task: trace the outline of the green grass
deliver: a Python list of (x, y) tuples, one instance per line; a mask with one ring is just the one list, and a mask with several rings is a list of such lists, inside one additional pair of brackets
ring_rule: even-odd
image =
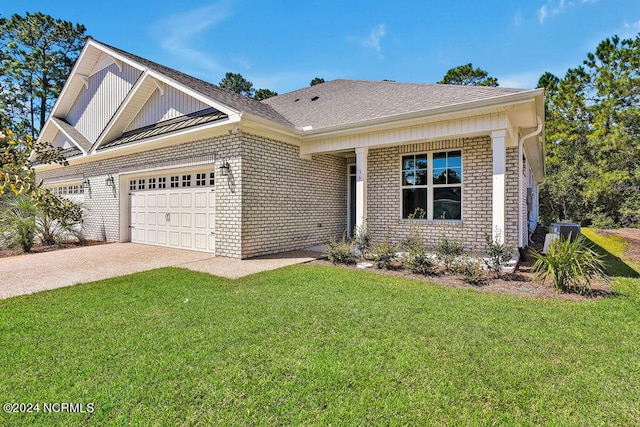
[(329, 425), (636, 425), (640, 424), (640, 304), (626, 295), (584, 302), (545, 300), (460, 290), (422, 282), (333, 267), (301, 265), (268, 272), (233, 281), (180, 269), (165, 269), (0, 301), (0, 398), (2, 402), (95, 403), (93, 414), (63, 413), (0, 414), (0, 425)]

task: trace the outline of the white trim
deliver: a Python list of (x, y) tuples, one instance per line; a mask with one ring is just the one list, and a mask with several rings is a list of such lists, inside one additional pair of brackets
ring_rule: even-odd
[[(347, 166), (347, 210), (347, 221), (346, 228), (348, 236), (349, 234), (349, 229), (351, 225), (353, 217), (352, 219), (351, 217), (352, 204), (351, 178), (356, 176), (358, 174), (351, 174), (351, 166), (355, 167), (356, 163), (349, 162), (346, 166)], [(355, 236), (355, 230), (356, 224), (354, 220), (354, 228), (351, 232), (351, 236)]]
[(506, 152), (506, 130), (498, 130), (492, 132), (492, 181), (492, 228), (491, 233), (494, 238), (497, 231), (500, 231), (500, 238), (497, 243), (503, 243), (505, 238), (505, 196)]
[(368, 147), (360, 147), (355, 149), (356, 159), (356, 213), (355, 211), (356, 219), (356, 228), (362, 228), (366, 220), (367, 210), (367, 186), (368, 182), (367, 178), (368, 166)]
[(77, 142), (76, 142), (74, 138), (72, 138), (70, 134), (66, 132), (66, 130), (53, 118), (51, 118), (50, 122), (53, 122), (54, 126), (68, 138), (83, 154), (83, 155), (87, 155), (87, 151)]

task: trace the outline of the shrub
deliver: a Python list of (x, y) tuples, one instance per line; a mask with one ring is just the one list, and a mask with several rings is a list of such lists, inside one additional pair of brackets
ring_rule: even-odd
[(354, 247), (354, 242), (348, 240), (345, 233), (339, 241), (332, 237), (330, 238), (326, 248), (326, 253), (329, 260), (334, 264), (354, 264), (356, 258), (354, 253), (352, 252)]
[(369, 252), (371, 245), (372, 240), (372, 236), (370, 231), (366, 220), (364, 220), (361, 226), (357, 226), (355, 230), (355, 238), (354, 240), (356, 249), (364, 256)]
[(399, 244), (392, 244), (389, 237), (389, 233), (388, 232), (383, 241), (374, 245), (371, 251), (373, 253), (376, 266), (379, 269), (389, 269), (394, 268), (394, 264), (399, 261), (398, 256)]
[(33, 246), (36, 234), (36, 216), (38, 211), (30, 196), (26, 194), (19, 194), (21, 195), (10, 197), (4, 201), (4, 205), (0, 214), (0, 227), (2, 234), (3, 245), (12, 248), (19, 248), (24, 252), (29, 252)]
[(441, 236), (435, 250), (437, 258), (443, 263), (447, 271), (453, 272), (453, 268), (452, 268), (454, 261), (464, 253), (464, 248), (461, 242), (454, 239), (449, 239), (445, 236)]
[(485, 235), (486, 245), (486, 250), (488, 258), (484, 260), (484, 262), (488, 270), (494, 273), (499, 278), (503, 267), (506, 266), (511, 259), (515, 248), (504, 243), (500, 243), (501, 234), (500, 230), (496, 230), (494, 238), (487, 234)]
[(427, 244), (416, 229), (412, 229), (402, 245), (407, 253), (406, 257), (404, 259), (404, 264), (413, 272), (417, 274), (429, 275), (434, 274), (434, 270), (435, 264), (434, 260), (429, 252)]
[(534, 251), (533, 255), (536, 260), (532, 269), (536, 276), (536, 280), (544, 281), (551, 276), (556, 293), (572, 290), (582, 293), (590, 289), (592, 279), (597, 277), (606, 281), (610, 278), (606, 275), (602, 257), (591, 248), (584, 236), (580, 235), (576, 240), (567, 239), (560, 237), (552, 242), (546, 255)]
[(453, 267), (457, 273), (461, 275), (466, 282), (475, 285), (482, 285), (486, 280), (484, 273), (479, 261), (475, 258), (466, 258), (455, 262)]

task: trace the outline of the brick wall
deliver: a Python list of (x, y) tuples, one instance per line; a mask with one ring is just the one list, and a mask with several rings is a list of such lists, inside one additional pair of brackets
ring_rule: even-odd
[[(438, 141), (376, 149), (370, 149), (368, 159), (368, 203), (367, 216), (369, 226), (376, 239), (381, 240), (389, 229), (392, 233), (393, 239), (396, 243), (406, 237), (412, 225), (417, 226), (429, 244), (434, 245), (442, 235), (462, 241), (467, 249), (484, 250), (485, 243), (484, 235), (491, 232), (492, 220), (492, 153), (490, 136), (473, 138)], [(401, 158), (404, 153), (461, 149), (463, 162), (463, 221), (416, 221), (401, 219)]]
[(509, 147), (506, 151), (505, 198), (505, 243), (513, 247), (518, 247), (519, 209), (519, 182), (520, 174), (518, 158), (519, 154), (518, 147)]
[[(221, 177), (217, 172), (215, 185), (216, 195), (216, 256), (241, 257), (241, 201), (242, 189), (241, 172), (242, 168), (240, 135), (230, 135), (186, 143), (171, 147), (157, 149), (141, 153), (129, 154), (113, 158), (75, 165), (39, 173), (38, 177), (48, 181), (52, 181), (73, 175), (82, 175), (90, 180), (90, 189), (85, 189), (84, 205), (86, 209), (85, 230), (87, 238), (111, 241), (120, 241), (120, 203), (124, 203), (128, 195), (128, 186), (120, 188), (119, 175), (123, 173), (135, 175), (135, 169), (142, 170), (160, 164), (189, 164), (189, 159), (214, 154), (217, 167), (222, 159), (228, 159), (231, 166), (229, 177)], [(106, 179), (110, 174), (114, 177), (115, 187), (106, 187)], [(123, 221), (129, 221), (127, 216)]]
[(243, 163), (242, 176), (243, 189), (242, 198), (242, 258), (308, 247), (326, 242), (330, 236), (340, 236), (346, 228), (347, 200), (347, 187), (346, 162), (344, 158), (329, 155), (315, 156), (310, 161), (300, 158), (299, 147), (278, 141), (243, 133), (242, 156)]

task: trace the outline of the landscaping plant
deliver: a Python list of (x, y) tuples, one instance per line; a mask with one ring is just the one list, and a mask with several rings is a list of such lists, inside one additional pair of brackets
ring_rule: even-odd
[(485, 234), (487, 258), (483, 261), (489, 271), (494, 273), (496, 277), (500, 277), (503, 266), (506, 266), (511, 259), (514, 251), (514, 248), (500, 241), (501, 233), (497, 228), (494, 237), (493, 237), (488, 234)]
[(349, 240), (346, 236), (346, 233), (343, 233), (341, 240), (337, 240), (332, 236), (326, 246), (326, 253), (329, 260), (334, 264), (351, 264), (355, 263), (356, 258), (353, 252), (354, 246), (354, 242)]
[(532, 270), (536, 275), (536, 280), (545, 280), (550, 277), (557, 293), (572, 290), (582, 293), (591, 288), (591, 282), (595, 277), (608, 281), (602, 257), (591, 248), (584, 236), (580, 236), (572, 242), (570, 238), (559, 237), (550, 244), (549, 250), (546, 255), (534, 251), (533, 255), (536, 260)]
[(436, 256), (445, 267), (448, 272), (453, 272), (453, 267), (454, 261), (464, 253), (464, 248), (461, 242), (454, 239), (449, 239), (444, 235), (440, 237), (440, 238), (438, 243), (435, 248)]
[(401, 245), (391, 243), (390, 236), (390, 232), (388, 231), (385, 236), (384, 240), (374, 245), (371, 251), (374, 257), (375, 264), (378, 269), (389, 269), (394, 268), (395, 264), (399, 261), (398, 252)]
[(429, 251), (428, 245), (421, 235), (419, 231), (416, 227), (412, 227), (406, 239), (403, 241), (402, 246), (407, 253), (403, 261), (404, 265), (410, 269), (413, 273), (427, 275), (435, 274), (435, 263), (433, 258)]
[(356, 249), (364, 256), (369, 252), (371, 245), (372, 240), (372, 236), (370, 231), (366, 220), (364, 220), (361, 226), (356, 226), (355, 231), (355, 236), (354, 241)]

